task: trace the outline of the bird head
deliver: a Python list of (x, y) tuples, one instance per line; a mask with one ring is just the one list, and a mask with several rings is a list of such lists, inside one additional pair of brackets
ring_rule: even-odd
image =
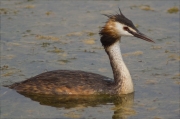
[(103, 14), (108, 17), (108, 19), (104, 27), (103, 26), (99, 34), (101, 35), (101, 41), (102, 43), (104, 39), (105, 44), (112, 43), (115, 41), (108, 41), (107, 42), (108, 38), (111, 38), (108, 40), (113, 40), (118, 39), (122, 36), (133, 36), (144, 40), (150, 42), (154, 42), (153, 40), (142, 33), (136, 28), (132, 21), (125, 17), (122, 13), (120, 9), (119, 10), (119, 14), (112, 15), (111, 13), (111, 15)]

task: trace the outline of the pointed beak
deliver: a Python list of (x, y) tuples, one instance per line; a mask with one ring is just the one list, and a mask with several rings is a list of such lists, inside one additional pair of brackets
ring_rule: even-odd
[(150, 38), (149, 38), (145, 35), (139, 32), (136, 33), (134, 32), (131, 34), (138, 38), (142, 39), (146, 41), (156, 43)]
[(137, 30), (137, 32), (131, 31), (131, 30), (127, 28), (126, 30), (134, 36), (138, 38), (142, 39), (146, 41), (156, 43), (150, 38), (149, 38), (145, 35)]

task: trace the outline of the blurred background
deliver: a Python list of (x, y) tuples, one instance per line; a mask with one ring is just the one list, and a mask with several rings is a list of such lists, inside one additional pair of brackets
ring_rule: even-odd
[[(179, 88), (180, 82), (179, 63), (180, 59), (179, 28), (179, 0), (167, 1), (101, 1), (80, 1), (30, 0), (2, 0), (0, 5), (1, 25), (0, 34), (1, 32), (1, 52), (0, 56), (1, 66), (0, 68), (1, 72), (1, 118), (81, 118), (85, 119), (124, 118), (150, 118), (154, 119), (173, 118), (179, 118), (179, 102), (180, 92)], [(116, 14), (119, 12), (118, 7), (120, 7), (122, 12), (128, 19), (132, 20), (135, 25), (140, 31), (153, 39), (156, 43), (151, 43), (132, 37), (123, 37), (120, 45), (125, 63), (129, 69), (135, 86), (134, 100), (130, 107), (125, 107), (115, 108), (114, 103), (107, 103), (84, 107), (83, 105), (68, 109), (62, 107), (48, 106), (29, 99), (7, 88), (2, 85), (9, 85), (16, 82), (22, 81), (38, 74), (48, 71), (60, 69), (73, 70), (81, 70), (100, 74), (108, 77), (113, 78), (112, 72), (107, 55), (99, 40), (99, 31), (108, 18), (101, 14)], [(118, 116), (113, 116), (117, 110), (122, 110), (120, 114), (118, 111)]]

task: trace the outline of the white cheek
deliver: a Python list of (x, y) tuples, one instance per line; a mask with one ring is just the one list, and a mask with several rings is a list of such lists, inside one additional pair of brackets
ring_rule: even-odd
[(115, 22), (115, 26), (118, 31), (119, 34), (123, 36), (133, 36), (133, 35), (123, 29), (123, 27), (124, 27), (126, 26), (117, 22)]

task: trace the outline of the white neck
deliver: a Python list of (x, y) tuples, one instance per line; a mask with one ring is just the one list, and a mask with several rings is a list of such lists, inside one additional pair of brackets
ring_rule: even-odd
[(116, 90), (117, 90), (119, 94), (125, 94), (130, 93), (134, 91), (133, 84), (129, 71), (126, 66), (122, 58), (120, 47), (119, 41), (118, 39), (115, 43), (110, 46), (105, 48), (106, 51), (109, 57), (111, 65), (113, 71), (115, 84), (117, 88)]

